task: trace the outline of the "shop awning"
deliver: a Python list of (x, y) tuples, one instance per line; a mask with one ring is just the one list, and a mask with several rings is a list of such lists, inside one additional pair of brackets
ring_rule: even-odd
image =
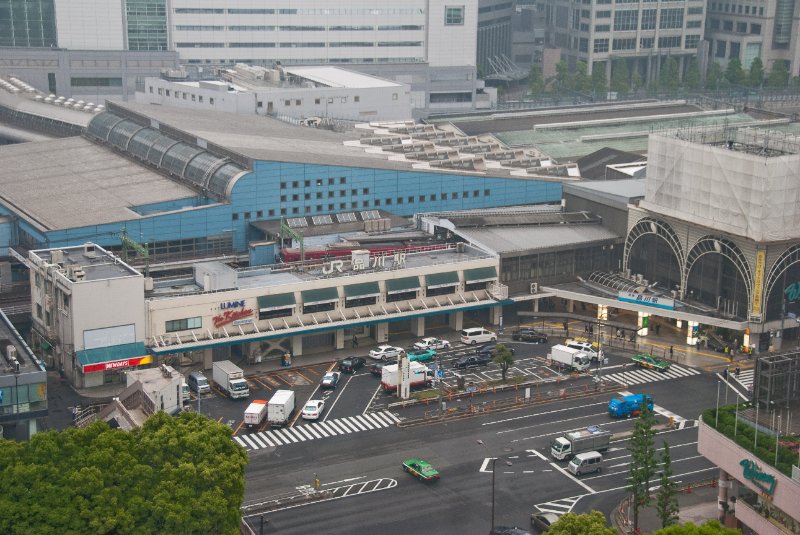
[(257, 298), (259, 310), (262, 311), (268, 311), (294, 307), (296, 303), (294, 293), (283, 293), (285, 294), (280, 294), (264, 296), (260, 296)]
[(471, 283), (486, 282), (495, 280), (498, 278), (496, 268), (493, 266), (489, 267), (485, 267), (465, 270), (464, 273), (465, 283)]
[(76, 351), (76, 355), (84, 373), (113, 369), (131, 367), (150, 362), (148, 354), (144, 344), (140, 342), (124, 344), (107, 347)]
[(336, 288), (322, 288), (310, 290), (302, 291), (303, 304), (308, 305), (326, 303), (337, 301), (339, 300), (338, 293)]
[(427, 288), (436, 288), (457, 285), (459, 282), (459, 278), (457, 272), (446, 272), (442, 273), (438, 273), (426, 275), (426, 282)]
[(393, 294), (416, 290), (418, 290), (421, 286), (419, 281), (419, 277), (403, 277), (405, 278), (392, 279), (386, 280), (387, 294)]
[(378, 282), (369, 282), (365, 283), (355, 284), (349, 285), (345, 285), (344, 288), (346, 298), (360, 298), (378, 296), (381, 294)]

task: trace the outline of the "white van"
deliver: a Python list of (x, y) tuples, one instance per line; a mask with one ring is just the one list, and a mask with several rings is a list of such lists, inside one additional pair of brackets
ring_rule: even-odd
[(462, 343), (469, 345), (474, 345), (479, 343), (494, 342), (497, 338), (495, 333), (482, 328), (470, 328), (460, 331), (460, 339)]
[(189, 402), (190, 400), (190, 390), (188, 385), (185, 380), (182, 380), (181, 385), (181, 391), (182, 403), (185, 404)]
[(187, 383), (191, 390), (199, 394), (206, 393), (211, 391), (210, 385), (207, 379), (203, 373), (199, 371), (190, 373), (187, 377)]
[(587, 342), (571, 340), (566, 343), (566, 347), (577, 349), (587, 354), (592, 362), (598, 362), (604, 360), (604, 355), (602, 350), (597, 348), (594, 344)]
[(579, 476), (586, 473), (601, 472), (601, 468), (603, 457), (598, 451), (591, 451), (575, 455), (568, 465), (566, 469), (576, 476)]

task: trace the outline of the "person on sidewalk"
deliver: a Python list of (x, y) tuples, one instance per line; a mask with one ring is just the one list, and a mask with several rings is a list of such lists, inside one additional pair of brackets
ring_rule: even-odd
[(352, 347), (354, 348), (358, 348), (358, 340), (357, 335), (354, 334), (353, 336), (352, 343)]
[(672, 345), (669, 348), (670, 359), (673, 359), (674, 349)]

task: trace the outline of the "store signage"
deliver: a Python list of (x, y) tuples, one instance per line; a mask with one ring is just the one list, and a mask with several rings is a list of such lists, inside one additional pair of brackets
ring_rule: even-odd
[[(362, 258), (357, 258), (351, 261), (351, 271), (360, 271), (369, 268), (385, 268), (387, 255), (380, 256), (373, 256), (369, 257), (366, 264)], [(344, 272), (345, 261), (341, 260), (332, 260), (324, 265), (322, 269), (324, 275), (328, 275), (336, 272), (340, 273)], [(406, 263), (406, 253), (395, 253), (391, 256), (395, 267), (404, 267)]]
[(674, 309), (674, 299), (656, 296), (650, 296), (642, 295), (632, 292), (619, 292), (618, 300), (628, 302), (655, 307), (667, 309)]
[(773, 496), (777, 481), (775, 477), (762, 471), (760, 466), (755, 461), (747, 459), (742, 459), (739, 464), (743, 467), (743, 478), (750, 481), (758, 488), (770, 496)]
[(245, 300), (235, 300), (237, 301), (232, 301), (221, 303), (219, 308), (222, 310), (244, 308), (246, 304)]
[(788, 302), (794, 302), (800, 300), (800, 280), (799, 282), (795, 282), (789, 286), (784, 290), (784, 294)]
[(219, 315), (214, 316), (212, 319), (215, 329), (245, 318), (249, 318), (253, 313), (253, 309), (244, 308), (242, 309), (230, 309)]
[(112, 361), (98, 363), (83, 365), (83, 372), (87, 373), (112, 370), (137, 366), (152, 363), (152, 356), (148, 355), (144, 356)]

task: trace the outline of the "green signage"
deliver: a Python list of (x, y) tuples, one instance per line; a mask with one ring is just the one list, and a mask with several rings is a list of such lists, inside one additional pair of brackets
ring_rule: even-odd
[(754, 460), (742, 459), (739, 464), (743, 467), (743, 475), (744, 479), (749, 480), (757, 487), (770, 496), (773, 496), (777, 481), (774, 476), (764, 473), (759, 465)]

